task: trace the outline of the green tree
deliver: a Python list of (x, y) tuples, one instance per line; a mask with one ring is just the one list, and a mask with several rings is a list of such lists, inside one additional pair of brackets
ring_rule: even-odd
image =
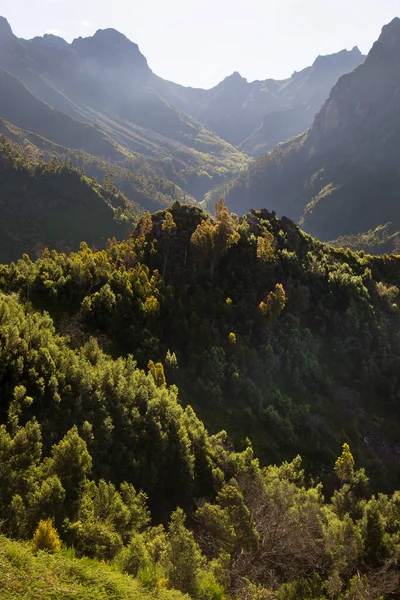
[(269, 231), (265, 231), (262, 236), (257, 237), (257, 258), (259, 259), (264, 263), (271, 263), (274, 259), (274, 246), (273, 248), (274, 240), (274, 236)]
[(372, 498), (365, 506), (364, 513), (361, 523), (361, 528), (364, 544), (364, 560), (372, 567), (376, 568), (383, 565), (384, 561), (389, 557), (389, 537), (386, 532), (385, 527), (385, 521), (380, 509), (379, 504), (376, 498)]
[(336, 474), (341, 482), (342, 483), (349, 482), (354, 472), (354, 459), (351, 453), (349, 445), (344, 442), (341, 456), (336, 461), (334, 469)]
[(81, 490), (92, 467), (92, 460), (87, 448), (86, 442), (79, 436), (77, 427), (75, 425), (63, 438), (58, 444), (53, 446), (50, 465), (50, 471), (58, 476), (66, 493), (67, 507), (72, 507), (77, 501)]
[(167, 565), (167, 573), (170, 585), (196, 599), (199, 587), (198, 575), (201, 564), (201, 554), (193, 535), (185, 526), (185, 518), (183, 510), (179, 508), (172, 514), (169, 525), (167, 537), (168, 541), (168, 545), (166, 553)]
[(160, 241), (160, 245), (161, 251), (163, 255), (163, 267), (162, 274), (163, 280), (165, 277), (165, 273), (171, 245), (171, 242), (176, 231), (176, 225), (172, 215), (170, 211), (166, 211), (164, 220), (162, 224), (162, 236)]

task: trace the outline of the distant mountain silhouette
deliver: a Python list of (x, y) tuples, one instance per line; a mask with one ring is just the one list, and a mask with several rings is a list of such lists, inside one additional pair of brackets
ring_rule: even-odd
[(293, 74), (290, 78), (280, 81), (269, 79), (250, 83), (237, 72), (226, 78), (215, 87), (209, 90), (187, 88), (155, 78), (152, 83), (164, 97), (215, 131), (223, 138), (240, 147), (252, 156), (256, 156), (273, 147), (276, 143), (284, 141), (306, 130), (311, 124), (316, 113), (322, 106), (332, 87), (343, 74), (351, 71), (364, 61), (364, 57), (356, 46), (350, 51), (344, 50), (332, 55), (318, 57), (313, 65)]

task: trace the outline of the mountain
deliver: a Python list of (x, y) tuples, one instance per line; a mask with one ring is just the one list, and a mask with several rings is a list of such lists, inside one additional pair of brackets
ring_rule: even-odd
[(0, 115), (4, 119), (23, 129), (34, 132), (42, 137), (50, 139), (58, 145), (78, 150), (82, 150), (92, 154), (102, 156), (111, 161), (115, 161), (123, 157), (116, 146), (106, 134), (91, 124), (78, 121), (64, 113), (54, 109), (45, 103), (39, 100), (17, 79), (4, 70), (0, 70), (0, 84), (2, 91), (0, 98)]
[(273, 146), (307, 129), (338, 77), (361, 63), (364, 58), (357, 48), (316, 59), (313, 65), (283, 81), (268, 80), (249, 83), (236, 72), (210, 90), (188, 88), (163, 80), (154, 74), (136, 44), (114, 29), (99, 30), (91, 37), (75, 39), (70, 45), (61, 38), (51, 35), (25, 40), (17, 38), (6, 20), (2, 18), (0, 28), (0, 65), (5, 93), (0, 111), (0, 117), (23, 129), (36, 133), (59, 145), (81, 150), (113, 162), (123, 162), (123, 155), (142, 155), (159, 176), (168, 179), (189, 195), (201, 201), (207, 192), (226, 181), (250, 164), (248, 155), (256, 156)]
[[(0, 20), (0, 112), (0, 212), (0, 365), (0, 589), (2, 597), (158, 600), (274, 599), (279, 600), (399, 600), (400, 480), (400, 256), (372, 256), (363, 249), (399, 247), (399, 235), (388, 221), (368, 229), (370, 222), (387, 216), (397, 186), (397, 103), (400, 20), (388, 26), (362, 66), (340, 80), (309, 131), (277, 147), (238, 177), (228, 191), (229, 201), (240, 208), (268, 192), (270, 201), (298, 213), (298, 218), (331, 234), (351, 217), (357, 219), (358, 234), (346, 233), (334, 244), (358, 243), (359, 252), (322, 243), (290, 220), (264, 208), (237, 216), (219, 199), (213, 219), (196, 204), (180, 203), (186, 188), (204, 192), (216, 181), (224, 182), (247, 159), (154, 89), (158, 84), (137, 46), (112, 29), (69, 43), (55, 36), (18, 41), (5, 20)], [(298, 105), (287, 105), (282, 119), (266, 116), (254, 145), (270, 144), (272, 123), (289, 128), (297, 122)], [(288, 95), (308, 97), (312, 73)], [(144, 207), (163, 207), (153, 214), (140, 212), (134, 198)], [(226, 85), (247, 87), (237, 73)], [(300, 209), (298, 202), (312, 191), (319, 192)], [(383, 181), (387, 195), (377, 204)]]
[(94, 246), (104, 247), (108, 239), (114, 236), (120, 239), (128, 233), (134, 210), (132, 204), (116, 191), (102, 187), (87, 178), (78, 170), (71, 166), (59, 164), (55, 158), (51, 163), (46, 163), (28, 148), (24, 150), (19, 146), (11, 143), (6, 137), (0, 135), (0, 208), (2, 217), (0, 224), (1, 245), (0, 250), (0, 263), (18, 259), (24, 253), (39, 253), (46, 247), (68, 250), (78, 249), (81, 242), (86, 241)]
[(112, 176), (115, 186), (125, 194), (127, 198), (135, 207), (135, 211), (144, 210), (155, 211), (170, 205), (175, 200), (196, 204), (196, 200), (171, 181), (161, 175), (157, 169), (138, 155), (125, 156), (122, 162), (118, 163), (83, 152), (60, 146), (36, 134), (19, 128), (0, 118), (0, 133), (29, 151), (29, 156), (42, 157), (50, 162), (55, 156), (61, 164), (70, 164), (82, 170), (88, 177), (93, 178), (100, 182), (104, 182), (108, 177)]
[[(0, 68), (15, 78), (4, 81), (7, 91), (4, 110), (0, 110), (0, 116), (18, 126), (48, 138), (52, 142), (74, 148), (79, 144), (79, 134), (84, 136), (79, 149), (104, 158), (121, 161), (121, 153), (132, 159), (132, 155), (142, 154), (157, 172), (199, 199), (211, 188), (246, 166), (248, 157), (163, 98), (150, 85), (153, 75), (138, 47), (122, 34), (112, 29), (100, 30), (92, 37), (75, 39), (71, 45), (54, 36), (37, 37), (31, 40), (21, 40), (14, 36), (8, 22), (2, 17), (0, 29)], [(18, 110), (26, 101), (32, 108), (28, 111)], [(18, 89), (15, 77), (21, 83)]]
[(341, 77), (332, 90), (328, 99), (316, 117), (309, 131), (277, 147), (254, 163), (226, 189), (228, 202), (232, 210), (242, 213), (252, 207), (267, 206), (298, 221), (310, 233), (326, 240), (365, 232), (390, 222), (394, 232), (400, 229), (400, 164), (396, 149), (400, 139), (400, 100), (397, 92), (400, 82), (397, 65), (400, 55), (400, 20), (396, 19), (384, 27), (380, 37), (371, 50), (365, 62), (352, 72)]
[(315, 115), (326, 99), (331, 89), (340, 76), (351, 71), (364, 61), (364, 57), (356, 46), (350, 51), (344, 50), (336, 54), (318, 57), (312, 66), (295, 73), (287, 80), (270, 80), (249, 82), (236, 72), (210, 90), (188, 88), (158, 79), (153, 83), (168, 100), (216, 132), (223, 138), (253, 156), (258, 156), (278, 143), (286, 140), (306, 130), (311, 124)]
[(366, 232), (345, 236), (341, 236), (334, 240), (330, 241), (330, 244), (339, 248), (350, 248), (356, 251), (363, 251), (372, 254), (400, 254), (400, 232), (393, 231), (390, 222), (383, 225), (379, 225), (373, 230)]

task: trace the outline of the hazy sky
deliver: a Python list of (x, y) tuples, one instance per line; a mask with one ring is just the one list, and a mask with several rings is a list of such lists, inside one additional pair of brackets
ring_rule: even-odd
[(56, 33), (69, 41), (76, 37), (92, 35), (99, 28), (112, 27), (122, 32), (138, 44), (153, 71), (163, 77), (185, 85), (211, 87), (234, 71), (238, 71), (249, 80), (287, 77), (293, 72), (311, 64), (318, 54), (327, 54), (357, 45), (365, 54), (378, 36), (383, 25), (400, 15), (400, 0), (0, 0), (0, 14), (8, 19), (16, 36), (28, 38), (48, 32)]

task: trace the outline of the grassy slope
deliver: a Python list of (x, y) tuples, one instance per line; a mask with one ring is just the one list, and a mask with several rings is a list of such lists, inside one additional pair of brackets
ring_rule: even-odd
[[(96, 600), (150, 600), (153, 596), (139, 582), (103, 563), (86, 558), (80, 559), (72, 558), (67, 551), (52, 555), (45, 552), (39, 552), (35, 554), (28, 543), (15, 542), (0, 535), (0, 595), (3, 600), (15, 600), (23, 598), (27, 600), (53, 600), (57, 599)], [(160, 588), (156, 595), (159, 600), (183, 600), (184, 596), (179, 592)]]

